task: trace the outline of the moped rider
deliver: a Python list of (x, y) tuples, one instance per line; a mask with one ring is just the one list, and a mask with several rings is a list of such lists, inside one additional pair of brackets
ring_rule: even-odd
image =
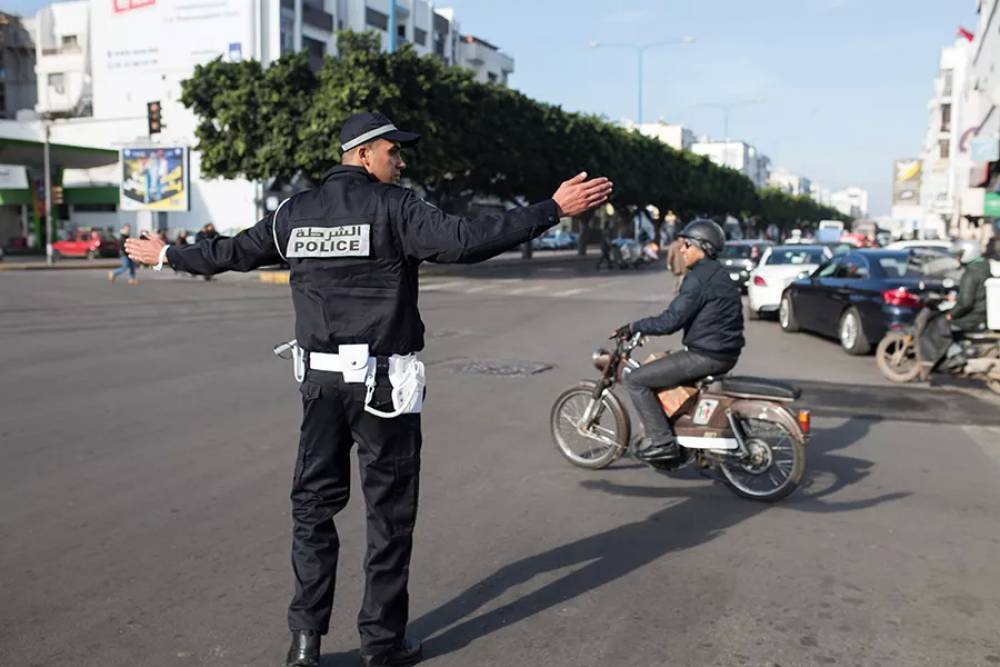
[(734, 367), (745, 344), (742, 302), (739, 288), (715, 258), (725, 245), (725, 233), (718, 224), (710, 220), (694, 220), (677, 235), (681, 242), (680, 251), (687, 273), (678, 294), (663, 313), (624, 325), (615, 331), (616, 336), (647, 335), (668, 335), (683, 329), (683, 350), (639, 367), (626, 376), (625, 384), (645, 429), (645, 436), (636, 448), (635, 457), (649, 463), (666, 461), (680, 456), (677, 440), (657, 395), (660, 390), (693, 382), (707, 376), (726, 373)]

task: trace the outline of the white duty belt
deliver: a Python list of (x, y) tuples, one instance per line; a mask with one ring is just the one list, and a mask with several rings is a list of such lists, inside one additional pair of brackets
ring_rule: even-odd
[[(364, 383), (366, 387), (365, 411), (378, 417), (391, 418), (404, 414), (421, 413), (426, 382), (424, 365), (414, 354), (404, 355), (393, 355), (388, 358), (388, 376), (393, 389), (391, 393), (393, 408), (391, 412), (377, 410), (370, 405), (376, 387), (377, 359), (369, 354), (369, 346), (365, 344), (340, 345), (337, 353), (308, 352), (308, 367), (314, 370), (342, 373), (345, 383)], [(295, 339), (275, 346), (274, 353), (280, 357), (293, 360), (293, 376), (299, 384), (304, 380), (306, 371), (306, 351), (299, 347)]]

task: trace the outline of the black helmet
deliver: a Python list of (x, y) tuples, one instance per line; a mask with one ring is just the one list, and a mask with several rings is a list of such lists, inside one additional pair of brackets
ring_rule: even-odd
[(678, 235), (678, 237), (693, 240), (707, 256), (714, 257), (722, 250), (725, 244), (725, 234), (721, 226), (709, 219), (697, 219), (687, 224)]

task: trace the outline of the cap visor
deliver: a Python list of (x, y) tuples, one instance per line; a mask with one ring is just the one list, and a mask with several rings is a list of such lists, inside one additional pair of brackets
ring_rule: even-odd
[(417, 143), (421, 136), (420, 134), (398, 130), (394, 130), (385, 134), (380, 137), (388, 140), (397, 142), (403, 146), (409, 146)]

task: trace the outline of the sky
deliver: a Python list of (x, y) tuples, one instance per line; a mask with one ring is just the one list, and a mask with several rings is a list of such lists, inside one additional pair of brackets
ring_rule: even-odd
[[(646, 122), (658, 119), (682, 123), (699, 135), (723, 138), (723, 111), (709, 105), (731, 104), (729, 137), (750, 142), (772, 159), (772, 168), (786, 168), (832, 190), (855, 184), (870, 191), (871, 215), (889, 213), (893, 159), (918, 156), (926, 132), (928, 109), (941, 48), (953, 42), (959, 25), (976, 30), (975, 0), (637, 0), (437, 0), (436, 7), (453, 7), (463, 33), (476, 35), (496, 45), (515, 59), (515, 71), (508, 84), (533, 98), (617, 121), (637, 117), (637, 70), (635, 50), (588, 47), (591, 41), (643, 44), (694, 36), (694, 44), (648, 48), (644, 59), (643, 116)], [(0, 0), (1, 9), (30, 16), (48, 3), (38, 0)]]

